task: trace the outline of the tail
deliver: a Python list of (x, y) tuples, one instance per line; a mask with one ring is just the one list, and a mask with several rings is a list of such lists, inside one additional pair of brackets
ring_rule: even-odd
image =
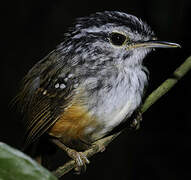
[(41, 139), (33, 143), (28, 146), (23, 145), (22, 151), (34, 159), (40, 164), (49, 169), (50, 169), (51, 165), (48, 160), (49, 158), (47, 157), (49, 157), (55, 153), (57, 149), (55, 145), (51, 143), (47, 137), (42, 137)]

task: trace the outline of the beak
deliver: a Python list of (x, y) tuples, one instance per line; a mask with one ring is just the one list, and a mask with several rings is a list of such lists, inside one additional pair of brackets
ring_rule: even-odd
[(181, 48), (181, 46), (179, 44), (175, 43), (168, 42), (164, 41), (151, 40), (151, 41), (140, 42), (133, 45), (131, 46), (134, 48), (144, 47), (145, 48)]

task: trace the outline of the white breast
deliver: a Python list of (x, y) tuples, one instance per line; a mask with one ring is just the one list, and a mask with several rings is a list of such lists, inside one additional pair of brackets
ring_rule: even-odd
[(96, 95), (97, 101), (97, 105), (96, 107), (92, 109), (92, 114), (93, 114), (98, 117), (97, 118), (99, 122), (99, 123), (103, 128), (98, 131), (95, 129), (90, 129), (93, 131), (95, 130), (95, 133), (92, 133), (93, 137), (97, 139), (103, 136), (108, 132), (118, 125), (127, 118), (131, 116), (135, 109), (140, 105), (144, 88), (145, 84), (147, 83), (147, 79), (146, 74), (140, 69), (142, 68), (138, 68), (136, 69), (129, 69), (124, 73), (119, 74), (117, 79), (112, 80), (113, 84), (113, 85), (112, 89), (108, 92), (109, 91), (104, 91), (104, 89), (100, 90)]

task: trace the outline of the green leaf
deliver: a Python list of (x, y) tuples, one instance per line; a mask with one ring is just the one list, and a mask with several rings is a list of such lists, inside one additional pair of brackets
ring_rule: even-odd
[(20, 151), (17, 150), (9, 146), (4, 143), (0, 142), (0, 180), (57, 180), (57, 179), (53, 174), (44, 168), (35, 161)]

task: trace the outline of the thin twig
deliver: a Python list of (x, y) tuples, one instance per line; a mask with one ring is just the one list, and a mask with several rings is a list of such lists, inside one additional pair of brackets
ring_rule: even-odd
[(147, 97), (141, 109), (142, 114), (143, 113), (153, 104), (160, 98), (170, 90), (178, 81), (179, 80), (191, 69), (191, 56), (190, 56), (175, 70), (171, 77), (166, 80), (155, 90)]
[[(170, 90), (178, 81), (179, 80), (191, 69), (191, 56), (187, 58), (183, 64), (176, 69), (172, 75), (173, 76), (169, 78), (165, 81), (155, 90), (147, 97), (144, 103), (141, 108), (141, 113), (143, 113), (160, 98)], [(89, 149), (85, 151), (84, 152), (84, 153), (87, 157), (88, 158), (99, 152), (101, 147), (105, 147), (117, 137), (120, 133), (119, 133), (112, 135), (99, 140)], [(67, 173), (75, 167), (75, 163), (74, 160), (70, 160), (62, 166), (61, 166), (54, 171), (53, 172), (57, 177), (61, 177), (65, 174)]]
[[(117, 137), (120, 133), (119, 133), (112, 135), (99, 140), (95, 142), (93, 146), (89, 149), (83, 152), (86, 157), (88, 158), (99, 152), (102, 147), (105, 147)], [(54, 175), (59, 178), (60, 177), (61, 177), (65, 174), (72, 170), (75, 166), (75, 161), (73, 160), (71, 160), (69, 161), (62, 166), (59, 167), (54, 171), (53, 172)]]

